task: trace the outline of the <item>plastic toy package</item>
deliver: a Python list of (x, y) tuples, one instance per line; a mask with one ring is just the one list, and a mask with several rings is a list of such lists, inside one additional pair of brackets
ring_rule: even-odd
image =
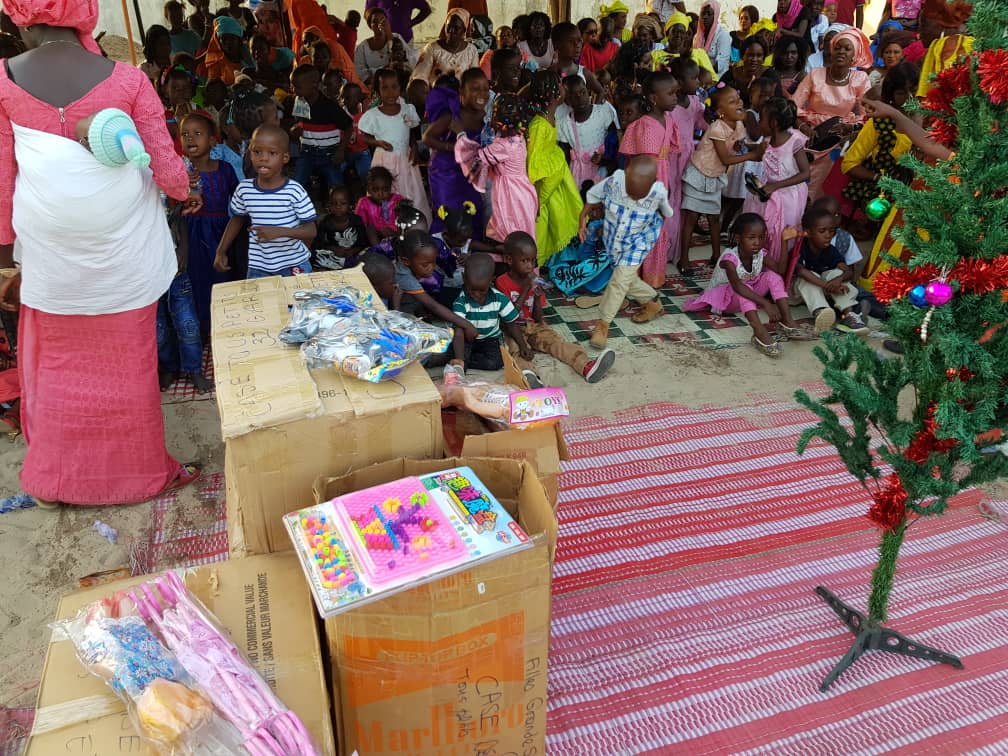
[(371, 307), (373, 303), (371, 294), (362, 292), (354, 287), (342, 287), (337, 289), (298, 290), (294, 292), (289, 324), (280, 331), (278, 339), (289, 344), (301, 344), (322, 331), (334, 325), (341, 318), (358, 310)]
[(125, 703), (137, 732), (161, 754), (176, 756), (227, 756), (238, 753), (253, 756), (318, 755), (317, 749), (302, 722), (280, 702), (203, 605), (190, 593), (177, 573), (171, 572), (83, 608), (74, 618), (52, 624), (74, 643), (79, 660), (88, 672), (105, 681)]
[(443, 353), (452, 342), (453, 332), (398, 312), (363, 309), (340, 318), (332, 325), (307, 341), (301, 349), (309, 368), (334, 367), (344, 375), (375, 383), (398, 375), (404, 368), (426, 354)]
[(488, 421), (491, 425), (500, 429), (526, 429), (556, 424), (569, 413), (565, 392), (559, 388), (523, 389), (513, 385), (493, 383), (460, 375), (457, 371), (445, 369), (443, 382), (437, 386), (444, 406), (466, 409)]

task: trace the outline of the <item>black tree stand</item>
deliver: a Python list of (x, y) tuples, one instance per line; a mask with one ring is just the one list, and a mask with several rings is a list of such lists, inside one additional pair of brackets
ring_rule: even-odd
[(963, 669), (963, 664), (959, 658), (941, 650), (917, 642), (878, 624), (871, 624), (865, 615), (843, 602), (825, 587), (817, 586), (815, 591), (830, 607), (855, 636), (855, 641), (842, 659), (838, 662), (824, 679), (820, 687), (820, 692), (825, 692), (842, 673), (867, 651), (872, 650), (887, 652), (934, 662), (948, 664), (957, 669)]

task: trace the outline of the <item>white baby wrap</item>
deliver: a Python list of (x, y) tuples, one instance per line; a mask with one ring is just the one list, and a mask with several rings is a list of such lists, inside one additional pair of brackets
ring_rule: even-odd
[(177, 270), (176, 256), (163, 205), (150, 170), (129, 164), (118, 167), (103, 166), (85, 147), (70, 139), (13, 124), (18, 171), (13, 198), (13, 227), (16, 235), (15, 257), (22, 265), (21, 301), (26, 305), (52, 314), (91, 315), (123, 312), (152, 304), (167, 290)]

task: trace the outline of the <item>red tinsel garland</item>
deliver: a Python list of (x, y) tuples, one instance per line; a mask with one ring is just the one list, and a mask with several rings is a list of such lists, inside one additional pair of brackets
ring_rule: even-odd
[(958, 139), (958, 127), (953, 123), (936, 118), (930, 123), (929, 132), (932, 139), (946, 147), (951, 148), (955, 145)]
[(946, 439), (938, 440), (936, 436), (937, 422), (934, 416), (938, 406), (932, 402), (928, 408), (923, 429), (917, 433), (904, 453), (904, 457), (911, 461), (921, 464), (926, 462), (931, 453), (944, 453), (949, 451), (957, 445), (957, 439)]
[[(951, 283), (958, 282), (960, 294), (986, 294), (999, 290), (1008, 289), (1008, 254), (990, 260), (971, 258), (962, 259), (950, 270), (946, 280)], [(902, 268), (892, 268), (877, 274), (873, 286), (873, 293), (880, 302), (887, 303), (906, 296), (915, 286), (926, 284), (940, 277), (941, 271), (937, 266), (927, 264), (912, 269)]]
[(883, 486), (873, 495), (873, 503), (869, 509), (868, 518), (880, 527), (893, 532), (903, 523), (906, 517), (906, 504), (908, 496), (898, 475), (894, 473), (887, 477)]
[(930, 110), (951, 115), (953, 111), (952, 103), (955, 99), (972, 91), (970, 68), (969, 64), (960, 64), (951, 67), (937, 74), (934, 84), (922, 102), (923, 106)]
[(984, 50), (979, 57), (979, 64), (977, 68), (980, 89), (986, 93), (993, 104), (1001, 104), (1008, 101), (1008, 51), (1001, 49)]

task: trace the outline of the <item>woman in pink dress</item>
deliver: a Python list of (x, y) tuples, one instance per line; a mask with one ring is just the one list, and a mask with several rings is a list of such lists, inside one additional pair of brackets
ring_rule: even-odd
[[(91, 35), (98, 17), (98, 0), (5, 0), (4, 9), (21, 31), (29, 52), (4, 62), (0, 75), (0, 265), (13, 274), (0, 289), (0, 305), (9, 310), (20, 308), (18, 368), (22, 392), (21, 416), (27, 449), (21, 473), (22, 488), (43, 506), (117, 504), (143, 501), (196, 479), (200, 473), (192, 466), (179, 464), (166, 450), (157, 370), (156, 305), (178, 271), (175, 253), (157, 188), (179, 201), (189, 197), (189, 179), (165, 126), (163, 106), (143, 71), (104, 59)], [(152, 173), (127, 166), (115, 169), (104, 166), (76, 140), (76, 123), (105, 108), (119, 108), (131, 116), (151, 161)], [(198, 209), (202, 202), (192, 197), (187, 211)], [(23, 268), (12, 269), (15, 253)]]
[[(620, 153), (627, 156), (642, 155), (652, 155), (658, 159), (658, 180), (664, 184), (672, 197), (672, 166), (678, 164), (679, 143), (679, 133), (671, 112), (677, 105), (679, 85), (672, 73), (658, 71), (645, 80), (644, 93), (651, 107), (650, 112), (633, 122), (626, 130), (620, 145)], [(660, 234), (652, 250), (645, 259), (640, 270), (641, 278), (650, 286), (657, 289), (663, 287), (666, 281), (669, 256), (674, 253), (670, 247), (674, 227), (681, 223), (680, 217), (674, 216), (665, 220)]]
[(494, 102), (491, 125), (495, 134), (493, 142), (483, 147), (463, 134), (459, 135), (455, 149), (456, 159), (477, 190), (485, 192), (488, 178), (492, 181), (492, 213), (486, 232), (488, 238), (501, 242), (512, 232), (522, 231), (535, 238), (536, 220), (538, 212), (538, 197), (534, 186), (529, 179), (526, 166), (527, 154), (526, 138), (528, 117), (522, 100), (514, 94), (499, 94)]
[(749, 193), (743, 205), (743, 212), (757, 214), (764, 218), (767, 228), (764, 247), (769, 257), (776, 260), (782, 256), (782, 234), (785, 227), (799, 227), (808, 197), (809, 164), (805, 154), (806, 136), (793, 129), (797, 115), (794, 103), (783, 97), (772, 97), (764, 104), (760, 114), (760, 127), (767, 143), (762, 162), (762, 197), (769, 195), (765, 202), (758, 194)]
[[(870, 89), (869, 75), (858, 68), (868, 68), (872, 62), (868, 40), (860, 30), (848, 28), (835, 35), (831, 43), (830, 66), (813, 69), (799, 84), (791, 98), (797, 106), (800, 129), (810, 138), (815, 128), (835, 117), (838, 121), (831, 131), (835, 134), (838, 147), (858, 129), (865, 119), (860, 104), (863, 95)], [(834, 163), (833, 153), (835, 148), (831, 146), (818, 151), (811, 167), (810, 197), (813, 201), (820, 196), (823, 184)]]
[[(676, 78), (679, 86), (676, 106), (669, 112), (677, 128), (679, 152), (672, 156), (670, 182), (668, 189), (670, 206), (678, 209), (681, 203), (682, 191), (682, 177), (693, 153), (695, 132), (705, 132), (708, 125), (704, 117), (705, 109), (703, 102), (694, 93), (699, 87), (699, 66), (691, 59), (679, 57), (673, 64), (672, 71)], [(678, 272), (682, 272), (680, 261), (682, 225), (679, 218), (669, 226), (670, 258)]]

